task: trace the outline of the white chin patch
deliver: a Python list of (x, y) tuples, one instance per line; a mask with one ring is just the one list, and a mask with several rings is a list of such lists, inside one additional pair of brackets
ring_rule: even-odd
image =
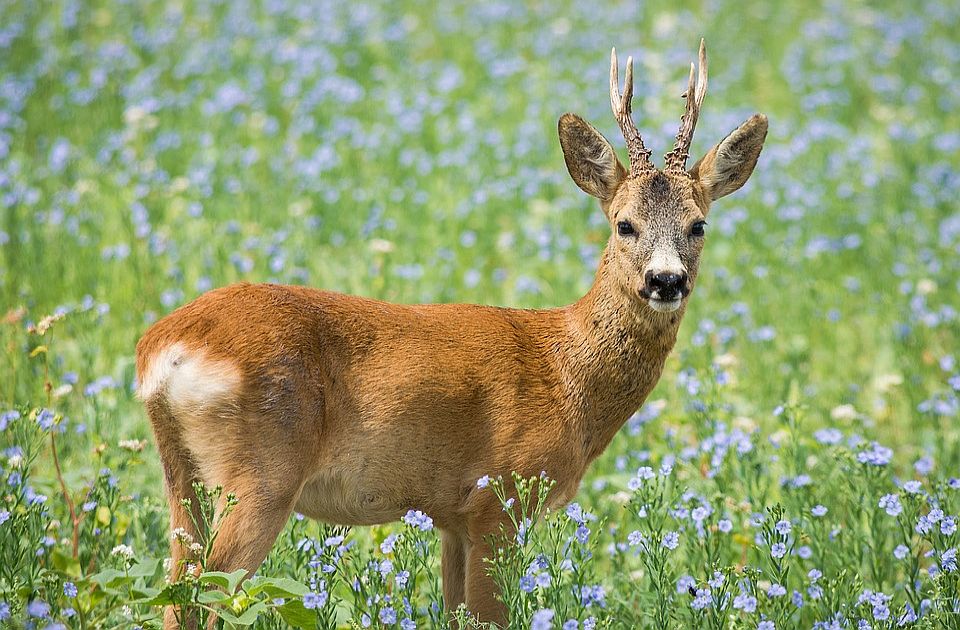
[(680, 305), (682, 301), (682, 298), (678, 298), (674, 300), (667, 301), (650, 298), (647, 301), (651, 308), (659, 312), (665, 313), (675, 311)]

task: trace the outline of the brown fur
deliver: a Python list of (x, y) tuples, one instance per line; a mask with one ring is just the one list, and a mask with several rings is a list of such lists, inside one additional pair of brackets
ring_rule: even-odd
[[(685, 236), (690, 222), (704, 217), (717, 192), (745, 182), (757, 159), (767, 121), (753, 118), (737, 146), (715, 148), (687, 175), (654, 171), (630, 178), (609, 144), (592, 126), (570, 113), (560, 120), (560, 136), (568, 169), (579, 186), (599, 198), (613, 230), (591, 290), (575, 304), (557, 309), (527, 310), (470, 305), (401, 305), (296, 286), (240, 284), (211, 291), (152, 325), (137, 345), (137, 372), (163, 464), (171, 511), (171, 526), (191, 529), (179, 499), (190, 495), (190, 481), (199, 480), (236, 493), (240, 503), (217, 539), (209, 570), (257, 569), (292, 511), (338, 524), (363, 525), (393, 521), (414, 507), (430, 514), (441, 531), (443, 586), (448, 608), (464, 602), (481, 621), (504, 623), (504, 611), (482, 559), (490, 554), (484, 537), (496, 531), (504, 515), (492, 492), (475, 487), (479, 476), (546, 473), (558, 482), (551, 501), (558, 506), (572, 499), (587, 468), (654, 387), (675, 340), (687, 300), (674, 312), (655, 312), (639, 294), (651, 253), (671, 243), (694, 283), (702, 244)], [(636, 239), (617, 236), (616, 222), (628, 219), (638, 226)], [(715, 184), (714, 168), (725, 164), (723, 183)], [(740, 155), (740, 166), (721, 158)], [(168, 611), (165, 627), (177, 625)], [(184, 556), (174, 548), (174, 562)]]

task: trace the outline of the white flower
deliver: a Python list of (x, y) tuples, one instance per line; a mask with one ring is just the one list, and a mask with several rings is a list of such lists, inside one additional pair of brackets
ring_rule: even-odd
[(122, 557), (126, 559), (130, 559), (134, 557), (134, 552), (133, 548), (127, 545), (123, 544), (119, 544), (111, 550), (111, 555)]
[(852, 420), (858, 418), (858, 413), (854, 406), (850, 404), (844, 404), (836, 407), (831, 410), (830, 415), (833, 420)]
[(133, 452), (142, 452), (146, 445), (146, 440), (130, 440), (121, 440), (118, 442), (118, 446), (123, 449)]
[(384, 239), (374, 238), (369, 241), (369, 246), (372, 252), (377, 253), (388, 253), (394, 251), (394, 243)]

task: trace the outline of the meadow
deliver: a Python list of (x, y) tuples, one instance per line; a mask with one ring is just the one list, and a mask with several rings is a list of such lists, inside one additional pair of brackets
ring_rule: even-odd
[[(151, 322), (211, 288), (242, 280), (302, 284), (401, 302), (467, 302), (528, 307), (567, 305), (586, 292), (610, 229), (596, 204), (569, 180), (555, 134), (564, 111), (580, 112), (622, 150), (623, 142), (608, 106), (609, 47), (636, 60), (634, 116), (656, 160), (670, 147), (683, 107), (680, 93), (701, 36), (710, 51), (710, 87), (691, 151), (696, 158), (756, 110), (770, 116), (770, 134), (756, 171), (743, 190), (713, 206), (696, 292), (659, 386), (590, 469), (573, 506), (549, 512), (536, 507), (549, 483), (522, 481), (537, 519), (503, 532), (503, 550), (491, 563), (516, 628), (959, 628), (960, 410), (960, 4), (948, 0), (765, 2), (639, 0), (600, 6), (578, 2), (255, 2), (11, 0), (0, 4), (0, 573), (0, 626), (15, 628), (155, 628), (168, 601), (217, 612), (227, 628), (448, 628), (440, 591), (438, 538), (428, 515), (413, 513), (396, 525), (346, 530), (294, 517), (256, 577), (207, 573), (167, 585), (163, 567), (170, 542), (160, 466), (144, 410), (134, 396), (134, 344)], [(209, 552), (210, 536), (173, 542)]]

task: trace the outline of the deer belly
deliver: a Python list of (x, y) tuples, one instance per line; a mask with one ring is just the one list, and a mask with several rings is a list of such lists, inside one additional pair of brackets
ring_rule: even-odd
[(370, 525), (384, 523), (399, 519), (408, 509), (407, 502), (401, 490), (394, 488), (381, 477), (375, 478), (343, 469), (337, 470), (322, 470), (307, 482), (295, 506), (296, 511), (309, 517), (334, 524), (347, 525)]

